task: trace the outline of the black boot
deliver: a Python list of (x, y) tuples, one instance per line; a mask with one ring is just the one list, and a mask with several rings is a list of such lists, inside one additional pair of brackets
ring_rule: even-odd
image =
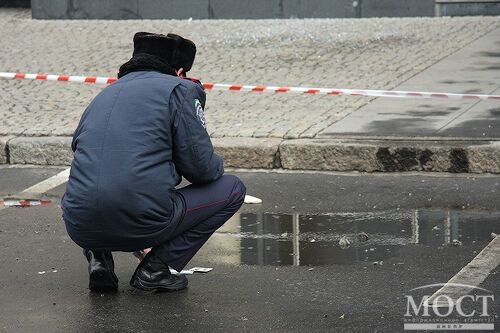
[(178, 291), (186, 288), (188, 284), (187, 278), (183, 275), (175, 275), (171, 274), (168, 265), (166, 265), (156, 256), (151, 251), (141, 262), (136, 269), (130, 281), (130, 285), (136, 288), (147, 291), (157, 290), (160, 291)]
[(84, 253), (89, 263), (88, 269), (89, 273), (89, 288), (91, 291), (99, 293), (117, 291), (118, 289), (118, 279), (114, 272), (114, 261), (111, 252), (107, 251), (100, 251), (84, 249)]

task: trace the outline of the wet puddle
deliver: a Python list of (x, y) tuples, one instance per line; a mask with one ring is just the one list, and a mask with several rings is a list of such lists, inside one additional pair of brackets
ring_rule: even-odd
[(241, 213), (236, 215), (221, 228), (204, 247), (202, 254), (223, 263), (255, 265), (297, 265), (312, 266), (336, 264), (351, 264), (357, 262), (366, 262), (379, 264), (395, 255), (404, 246), (426, 245), (438, 248), (442, 246), (465, 246), (481, 242), (485, 243), (490, 240), (492, 232), (500, 233), (500, 212), (437, 210), (413, 210), (411, 211), (394, 211), (363, 213), (339, 213), (319, 215), (293, 215)]

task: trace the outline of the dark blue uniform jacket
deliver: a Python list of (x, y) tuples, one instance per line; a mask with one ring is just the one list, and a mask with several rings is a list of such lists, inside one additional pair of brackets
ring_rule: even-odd
[(203, 109), (205, 105), (205, 94), (201, 85), (185, 79), (152, 71), (140, 71), (127, 74), (98, 94), (85, 111), (73, 138), (72, 147), (74, 154), (69, 181), (62, 201), (63, 215), (69, 235), (81, 247), (93, 249), (105, 249), (115, 251), (133, 251), (157, 245), (167, 240), (182, 217), (185, 205), (182, 198), (174, 189), (180, 182), (182, 176), (192, 183), (199, 184), (210, 182), (220, 178), (224, 172), (222, 159), (214, 153), (212, 144), (205, 128)]

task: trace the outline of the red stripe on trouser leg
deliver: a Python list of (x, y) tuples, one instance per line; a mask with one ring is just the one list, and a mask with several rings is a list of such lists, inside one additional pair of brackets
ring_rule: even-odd
[(242, 206), (244, 195), (246, 190), (243, 183), (236, 177), (229, 175), (225, 175), (217, 180), (210, 183), (199, 185), (190, 185), (184, 188), (179, 189), (178, 192), (183, 198), (186, 206), (186, 211), (182, 219), (177, 224), (171, 233), (162, 244), (154, 247), (153, 251), (162, 261), (178, 271), (184, 268), (189, 261), (214, 232), (224, 224)]
[[(218, 204), (229, 201), (229, 199), (224, 199), (226, 200), (222, 200), (218, 201), (208, 204), (192, 208), (187, 210), (186, 212), (189, 212), (204, 208), (210, 207), (215, 205)], [(234, 192), (230, 194), (231, 196), (241, 194), (240, 192)]]

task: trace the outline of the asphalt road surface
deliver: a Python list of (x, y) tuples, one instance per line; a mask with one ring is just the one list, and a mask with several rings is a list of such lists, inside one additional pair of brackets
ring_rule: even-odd
[[(115, 253), (116, 272), (120, 280), (118, 293), (102, 295), (89, 292), (86, 260), (79, 249), (66, 235), (58, 202), (64, 190), (65, 183), (34, 199), (47, 198), (53, 202), (45, 206), (0, 209), (0, 296), (0, 332), (49, 332), (64, 331), (85, 332), (233, 331), (283, 331), (386, 332), (403, 331), (408, 296), (416, 287), (447, 282), (491, 242), (491, 232), (500, 233), (500, 176), (381, 174), (353, 174), (236, 172), (248, 186), (248, 194), (264, 199), (262, 205), (247, 205), (213, 237), (187, 267), (213, 267), (211, 273), (190, 275), (188, 289), (177, 293), (145, 293), (134, 290), (128, 283), (136, 265), (136, 259), (127, 253)], [(0, 168), (0, 198), (7, 198), (58, 173), (63, 169), (23, 168)], [(490, 314), (499, 329), (499, 267), (493, 267), (479, 287), (489, 290), (497, 297), (490, 306)], [(350, 245), (341, 247), (342, 239), (349, 239)]]

